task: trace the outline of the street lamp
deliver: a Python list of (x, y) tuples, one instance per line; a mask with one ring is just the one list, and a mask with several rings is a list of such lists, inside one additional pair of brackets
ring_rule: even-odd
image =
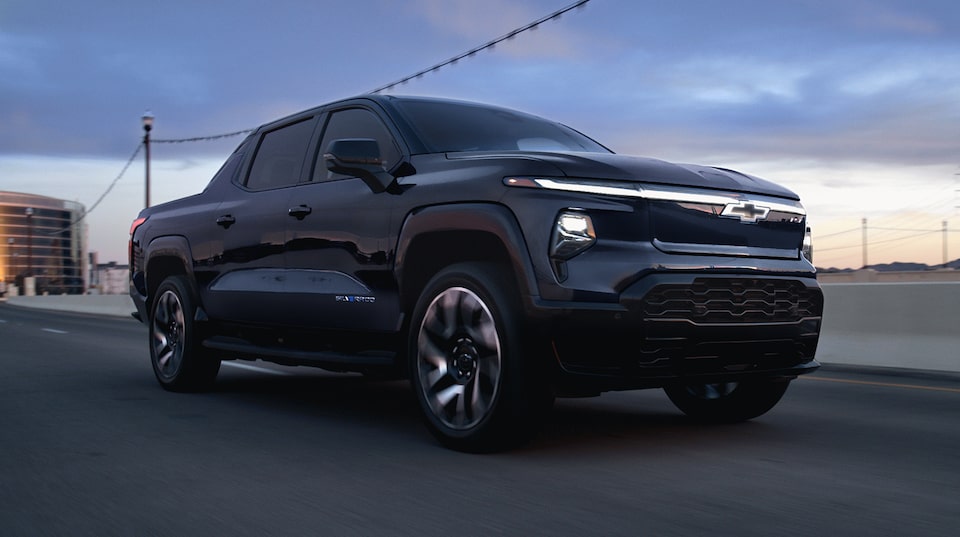
[(145, 150), (145, 207), (150, 207), (150, 132), (152, 128), (154, 120), (152, 113), (148, 110), (141, 116), (144, 133), (143, 142)]

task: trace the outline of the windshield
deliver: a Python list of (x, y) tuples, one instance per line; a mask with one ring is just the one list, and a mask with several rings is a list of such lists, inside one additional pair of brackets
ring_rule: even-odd
[(563, 125), (534, 116), (506, 109), (468, 103), (425, 100), (397, 100), (395, 105), (408, 121), (428, 151), (432, 153), (471, 151), (566, 151), (611, 153), (608, 149), (582, 134)]

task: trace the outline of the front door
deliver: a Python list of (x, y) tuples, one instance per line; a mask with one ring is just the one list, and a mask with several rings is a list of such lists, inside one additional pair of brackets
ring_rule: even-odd
[(392, 134), (378, 115), (366, 108), (348, 107), (328, 114), (309, 181), (291, 190), (293, 206), (304, 206), (305, 216), (288, 221), (286, 262), (296, 280), (297, 292), (289, 296), (297, 311), (298, 324), (312, 328), (342, 330), (358, 329), (390, 332), (398, 330), (401, 319), (397, 289), (391, 271), (388, 238), (391, 212), (399, 197), (385, 192), (375, 194), (361, 179), (334, 174), (326, 169), (323, 154), (332, 139), (363, 138), (377, 140), (385, 166), (389, 169), (401, 159), (401, 153)]

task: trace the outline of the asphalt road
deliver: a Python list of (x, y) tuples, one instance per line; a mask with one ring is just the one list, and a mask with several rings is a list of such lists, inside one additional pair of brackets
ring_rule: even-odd
[(153, 378), (146, 349), (146, 328), (132, 320), (35, 311), (0, 305), (0, 536), (160, 535), (764, 535), (960, 535), (960, 377), (903, 372), (893, 375), (864, 370), (824, 370), (795, 382), (779, 406), (762, 418), (739, 425), (705, 427), (688, 422), (658, 390), (614, 393), (591, 399), (560, 400), (539, 438), (522, 449), (495, 455), (465, 455), (440, 448), (421, 425), (410, 391), (404, 382), (377, 382), (305, 368), (286, 368), (247, 362), (225, 364), (214, 392), (192, 395), (164, 393)]

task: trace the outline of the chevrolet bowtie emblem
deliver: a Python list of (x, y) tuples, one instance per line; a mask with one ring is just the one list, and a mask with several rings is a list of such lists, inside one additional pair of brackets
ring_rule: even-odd
[(755, 223), (766, 218), (770, 211), (770, 208), (756, 205), (752, 203), (744, 202), (726, 204), (720, 216), (732, 218), (738, 218), (741, 222), (748, 223)]

